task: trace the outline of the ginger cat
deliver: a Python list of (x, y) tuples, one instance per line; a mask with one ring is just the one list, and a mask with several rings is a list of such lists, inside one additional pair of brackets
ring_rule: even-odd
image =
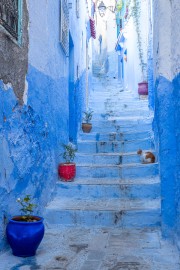
[(138, 155), (140, 155), (141, 162), (144, 164), (153, 163), (155, 162), (155, 157), (153, 153), (149, 152), (143, 152), (140, 148), (137, 152)]

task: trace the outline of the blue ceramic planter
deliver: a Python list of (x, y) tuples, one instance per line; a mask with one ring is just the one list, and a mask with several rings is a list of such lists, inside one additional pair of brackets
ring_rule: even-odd
[(12, 249), (13, 253), (13, 255), (21, 257), (27, 257), (34, 256), (39, 245), (44, 235), (44, 229), (43, 218), (37, 216), (33, 216), (36, 220), (36, 222), (27, 222), (21, 221), (21, 216), (14, 216), (9, 222), (6, 229), (7, 239)]

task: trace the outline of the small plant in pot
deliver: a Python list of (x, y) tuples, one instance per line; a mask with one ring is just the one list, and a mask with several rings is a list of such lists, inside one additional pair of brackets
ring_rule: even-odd
[(65, 182), (72, 181), (73, 181), (75, 177), (76, 173), (76, 165), (73, 161), (75, 157), (75, 154), (77, 150), (75, 145), (71, 143), (66, 144), (68, 145), (63, 144), (64, 152), (63, 154), (60, 154), (64, 157), (62, 158), (66, 161), (64, 163), (60, 163), (58, 167), (58, 171), (59, 177), (60, 177), (62, 181), (67, 181)]
[(19, 215), (15, 216), (10, 219), (8, 224), (6, 230), (7, 239), (12, 249), (13, 255), (21, 257), (27, 257), (34, 256), (38, 247), (42, 240), (44, 235), (44, 229), (43, 218), (35, 215), (33, 215), (34, 207), (35, 209), (36, 205), (32, 203), (32, 200), (31, 195), (26, 195), (23, 199), (19, 198), (18, 197), (17, 202), (22, 206), (21, 210), (23, 213), (23, 215)]
[(82, 129), (84, 133), (90, 133), (90, 132), (92, 128), (92, 124), (90, 122), (92, 118), (93, 111), (92, 110), (88, 110), (90, 111), (84, 112), (84, 116), (82, 125)]

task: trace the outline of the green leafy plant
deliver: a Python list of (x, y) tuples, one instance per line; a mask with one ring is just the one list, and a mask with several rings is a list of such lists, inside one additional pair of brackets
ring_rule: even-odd
[(70, 143), (69, 142), (66, 146), (65, 144), (62, 145), (64, 149), (64, 153), (62, 154), (63, 158), (64, 159), (66, 163), (69, 163), (73, 162), (74, 158), (75, 158), (75, 154), (77, 151), (76, 146), (74, 144)]
[(143, 47), (142, 43), (141, 28), (140, 24), (141, 10), (141, 4), (140, 0), (132, 0), (131, 15), (133, 17), (135, 26), (136, 27), (137, 37), (137, 43), (139, 55), (140, 64), (141, 68), (142, 75), (143, 77), (143, 82), (146, 79), (147, 75), (147, 62), (146, 64), (144, 60)]
[(34, 210), (37, 206), (37, 205), (32, 203), (32, 200), (31, 195), (26, 195), (23, 199), (19, 198), (16, 200), (21, 206), (22, 207), (21, 210), (22, 211), (24, 215), (20, 218), (24, 221), (29, 222), (35, 219), (33, 218), (32, 214)]
[(120, 12), (122, 9), (124, 4), (123, 0), (118, 0), (116, 4), (116, 12)]
[(89, 124), (92, 118), (93, 112), (94, 111), (90, 110), (85, 112), (84, 113), (83, 121), (87, 124)]

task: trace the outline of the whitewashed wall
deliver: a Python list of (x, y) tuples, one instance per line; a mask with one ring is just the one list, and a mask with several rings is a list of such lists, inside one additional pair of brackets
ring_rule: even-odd
[[(117, 56), (115, 52), (115, 46), (117, 38), (117, 29), (116, 24), (115, 15), (116, 14), (112, 13), (108, 8), (104, 17), (99, 16), (98, 7), (101, 1), (96, 1), (96, 12), (95, 16), (96, 24), (96, 32), (97, 36), (96, 40), (93, 41), (93, 64), (101, 66), (101, 73), (105, 73), (105, 62), (107, 65), (107, 58), (109, 62), (109, 73), (108, 71), (109, 76), (117, 76)], [(115, 6), (115, 0), (104, 0), (104, 4), (108, 7), (109, 6)], [(100, 52), (100, 44), (99, 39), (100, 35), (102, 36), (101, 53)]]
[[(125, 48), (127, 48), (127, 62), (125, 62), (124, 77), (124, 85), (125, 89), (132, 91), (132, 92), (134, 96), (138, 96), (138, 82), (142, 82), (143, 78), (140, 65), (138, 48), (137, 45), (137, 36), (136, 29), (134, 23), (133, 17), (131, 17), (125, 27), (124, 31), (127, 38), (125, 44)], [(148, 33), (149, 25), (148, 27), (149, 19), (148, 4), (148, 0), (142, 0), (141, 3), (141, 13), (140, 24), (142, 44), (144, 62), (148, 63), (147, 62), (148, 38)]]

